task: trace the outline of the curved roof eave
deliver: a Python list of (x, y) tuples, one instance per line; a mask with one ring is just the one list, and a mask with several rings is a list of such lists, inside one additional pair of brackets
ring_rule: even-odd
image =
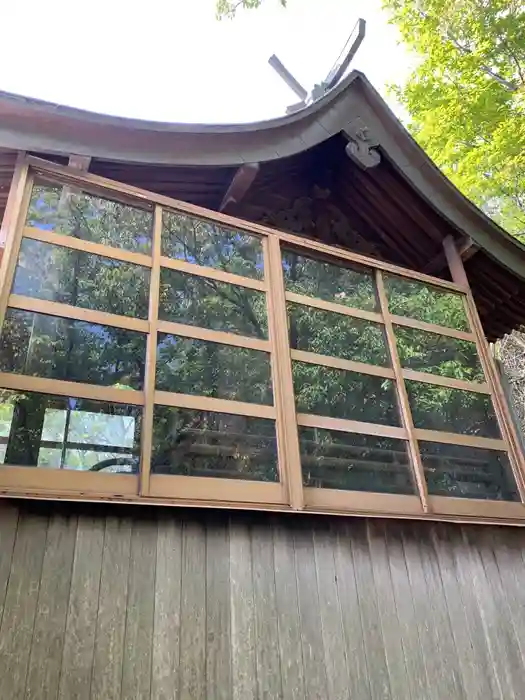
[(450, 223), (501, 264), (525, 280), (525, 247), (509, 235), (460, 193), (417, 144), (363, 74), (353, 70), (339, 85), (319, 100), (299, 111), (276, 119), (248, 124), (216, 125), (166, 123), (109, 116), (53, 104), (30, 98), (0, 92), (0, 147), (10, 149), (81, 155), (122, 162), (162, 165), (195, 166), (237, 166), (242, 164), (275, 160), (304, 151), (350, 128), (351, 123), (359, 118), (366, 124), (374, 142), (416, 190)]

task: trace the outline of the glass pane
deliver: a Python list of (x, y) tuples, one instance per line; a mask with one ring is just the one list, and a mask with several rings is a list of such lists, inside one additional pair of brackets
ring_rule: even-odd
[(413, 318), (426, 322), (465, 331), (469, 331), (469, 327), (461, 295), (424, 284), (399, 277), (384, 275), (385, 288), (388, 299), (389, 309), (392, 314)]
[(33, 187), (26, 225), (102, 244), (142, 253), (149, 254), (151, 250), (151, 235), (153, 219), (152, 212), (83, 192), (79, 192), (76, 188), (37, 182)]
[(304, 486), (312, 487), (400, 494), (411, 494), (415, 493), (406, 443), (401, 440), (313, 428), (299, 427), (299, 438)]
[(212, 222), (179, 213), (163, 211), (162, 254), (166, 256), (205, 266), (221, 269), (239, 275), (259, 279), (263, 278), (263, 254), (261, 240), (257, 237), (241, 231), (224, 227)]
[(265, 293), (238, 286), (180, 272), (162, 267), (160, 288), (159, 319), (198, 326), (214, 330), (227, 331), (247, 336), (267, 338), (266, 299)]
[(84, 399), (62, 397), (33, 393), (0, 390), (0, 425), (9, 438), (3, 457), (3, 463), (21, 466), (66, 469), (103, 472), (139, 472), (141, 408), (122, 404), (114, 404)]
[(381, 324), (318, 309), (299, 304), (288, 303), (289, 334), (291, 347), (295, 349), (377, 365), (388, 365), (389, 361), (383, 329)]
[(161, 333), (158, 337), (156, 385), (157, 389), (186, 394), (195, 394), (217, 398), (265, 404), (273, 404), (269, 354), (265, 352)]
[(14, 309), (8, 309), (0, 339), (0, 371), (57, 379), (83, 382), (116, 387), (142, 389), (146, 347), (146, 335), (133, 331)]
[(153, 452), (151, 469), (152, 473), (253, 480), (274, 482), (278, 481), (277, 452), (274, 421), (242, 416), (159, 406), (155, 406), (154, 421)]
[(463, 434), (475, 435), (492, 438), (500, 438), (500, 433), (490, 395), (406, 380), (406, 386), (415, 427), (425, 429), (439, 430)]
[(415, 329), (399, 326), (395, 326), (396, 341), (401, 363), (405, 367), (415, 370), (463, 380), (484, 382), (484, 375), (478, 355), (475, 343)]
[(298, 412), (328, 416), (337, 418), (392, 425), (400, 425), (393, 382), (387, 379), (295, 361), (292, 364), (296, 405)]
[(519, 495), (508, 457), (504, 452), (471, 447), (430, 442), (420, 442), (419, 445), (429, 493), (433, 495), (492, 500), (519, 501)]
[(150, 272), (145, 267), (29, 239), (23, 239), (13, 285), (12, 293), (122, 315), (147, 319)]
[(369, 310), (375, 310), (377, 306), (377, 301), (372, 273), (357, 266), (344, 266), (340, 263), (330, 263), (308, 257), (291, 250), (282, 250), (282, 261), (286, 290), (292, 292), (318, 298), (351, 307)]

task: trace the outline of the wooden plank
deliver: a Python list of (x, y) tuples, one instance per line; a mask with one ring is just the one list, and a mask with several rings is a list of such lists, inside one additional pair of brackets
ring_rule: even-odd
[[(499, 697), (499, 692), (497, 684), (490, 670), (490, 659), (484, 638), (480, 638), (476, 629), (471, 626), (468, 610), (469, 602), (465, 600), (463, 593), (460, 577), (455, 560), (452, 539), (457, 537), (459, 528), (442, 525), (434, 525), (431, 530), (433, 544), (436, 554), (446, 603), (449, 613), (452, 632), (458, 653), (457, 658), (463, 686), (465, 690), (465, 696), (470, 700), (484, 700), (489, 697)], [(473, 593), (469, 592), (466, 597), (471, 598)]]
[(154, 400), (156, 376), (156, 365), (158, 336), (157, 331), (160, 288), (160, 261), (162, 226), (162, 209), (156, 205), (154, 212), (152, 251), (152, 262), (148, 306), (149, 333), (147, 339), (145, 372), (144, 373), (144, 408), (142, 420), (141, 439), (141, 463), (139, 483), (139, 495), (148, 495), (150, 491), (150, 470), (153, 445)]
[(10, 389), (43, 393), (70, 397), (87, 398), (97, 400), (135, 405), (144, 405), (143, 392), (129, 389), (118, 389), (111, 387), (97, 386), (82, 383), (5, 373), (0, 372), (0, 387)]
[[(154, 399), (156, 404), (201, 410), (265, 418), (275, 419), (275, 408), (271, 406), (219, 399), (202, 396), (197, 396), (174, 393), (162, 391), (155, 391), (155, 397)], [(0, 373), (0, 381), (2, 376)]]
[(415, 535), (421, 558), (422, 568), (426, 584), (427, 603), (434, 645), (434, 653), (438, 653), (443, 664), (447, 671), (447, 683), (443, 688), (447, 698), (461, 698), (466, 697), (459, 668), (459, 656), (462, 651), (456, 648), (451, 628), (453, 623), (450, 618), (449, 612), (444, 594), (442, 581), (434, 547), (432, 545), (431, 532), (431, 526), (415, 528)]
[(349, 674), (347, 654), (337, 580), (334, 549), (335, 539), (327, 524), (320, 520), (315, 523), (314, 534), (314, 548), (319, 600), (319, 611), (321, 622), (324, 652), (324, 661), (326, 670), (327, 690), (326, 696), (328, 700), (348, 700)]
[(369, 375), (394, 379), (394, 373), (392, 369), (350, 360), (297, 350), (292, 349), (290, 352), (292, 360), (304, 362), (311, 364), (326, 366)]
[(383, 324), (383, 319), (381, 313), (351, 307), (322, 299), (286, 291), (285, 296), (286, 301), (340, 314)]
[(481, 536), (492, 539), (492, 550), (494, 554), (505, 597), (506, 604), (510, 614), (514, 634), (517, 640), (518, 648), (523, 657), (523, 650), (525, 643), (525, 593), (522, 582), (525, 571), (525, 538), (523, 529), (492, 528)]
[(360, 520), (352, 520), (348, 531), (351, 543), (357, 592), (361, 617), (363, 642), (369, 671), (371, 693), (373, 700), (390, 700), (392, 694), (388, 669), (381, 629), (377, 598), (374, 582), (370, 553), (367, 540), (366, 521)]
[(255, 618), (256, 672), (258, 693), (257, 697), (267, 700), (276, 700), (282, 698), (281, 661), (279, 650), (279, 639), (274, 567), (274, 558), (272, 534), (266, 523), (253, 525), (251, 533), (251, 544), (253, 575)]
[(176, 700), (179, 696), (179, 662), (181, 623), (181, 585), (182, 563), (182, 526), (180, 520), (171, 512), (167, 514), (161, 513), (158, 520), (158, 534), (156, 552), (156, 566), (153, 643), (152, 652), (152, 675), (151, 700)]
[(229, 551), (230, 569), (230, 592), (232, 667), (232, 700), (258, 700), (257, 688), (256, 657), (256, 631), (254, 589), (252, 571), (252, 558), (250, 534), (247, 524), (237, 517), (230, 519), (230, 547)]
[(307, 700), (327, 697), (327, 670), (325, 666), (325, 656), (323, 652), (323, 638), (320, 613), (320, 604), (317, 580), (312, 533), (312, 524), (309, 520), (299, 522), (294, 528), (294, 541), (299, 609), (301, 624), (301, 631), (304, 673), (305, 696)]
[(285, 503), (282, 486), (278, 483), (221, 478), (172, 475), (157, 475), (153, 474), (150, 478), (150, 496), (165, 499), (191, 499), (195, 501), (204, 501), (208, 500), (219, 505), (222, 501), (229, 502), (268, 504), (273, 503)]
[(305, 696), (303, 660), (301, 642), (301, 623), (299, 612), (293, 533), (291, 527), (284, 521), (275, 519), (272, 524), (274, 548), (274, 568), (276, 591), (276, 602), (278, 621), (279, 647), (281, 660), (282, 694), (283, 700), (304, 700)]
[(280, 478), (287, 492), (288, 501), (293, 509), (300, 510), (303, 505), (303, 494), (302, 475), (298, 437), (296, 426), (296, 410), (293, 383), (292, 368), (289, 349), (288, 324), (285, 299), (285, 289), (280, 248), (277, 239), (271, 238), (264, 242), (265, 277), (269, 291), (267, 295), (267, 307), (269, 323), (269, 336), (272, 349), (272, 381), (277, 420), (277, 441)]
[(516, 700), (522, 697), (522, 687), (515, 686), (514, 666), (516, 661), (516, 651), (510, 641), (509, 632), (500, 610), (500, 601), (495, 597), (476, 542), (476, 537), (470, 535), (469, 528), (461, 527), (462, 543), (457, 548), (457, 560), (463, 571), (465, 591), (470, 590), (475, 598), (482, 627), (481, 634), (486, 638), (491, 662), (489, 667), (492, 671), (498, 684), (502, 698)]
[(232, 700), (231, 650), (231, 626), (230, 596), (229, 531), (227, 519), (222, 513), (214, 516), (208, 515), (206, 523), (206, 700)]
[(148, 518), (134, 518), (131, 536), (131, 548), (129, 570), (126, 625), (124, 641), (124, 658), (121, 696), (122, 700), (150, 700), (151, 676), (151, 663), (153, 628), (156, 553), (157, 537), (157, 522)]
[(508, 662), (512, 681), (516, 694), (522, 693), (525, 686), (525, 666), (523, 662), (525, 655), (525, 647), (520, 636), (516, 632), (516, 611), (511, 607), (509, 598), (513, 591), (503, 585), (499, 568), (494, 549), (494, 540), (491, 536), (491, 531), (487, 529), (481, 529), (474, 532), (466, 529), (466, 535), (470, 545), (477, 548), (493, 598), (495, 604), (499, 612), (499, 622), (506, 635), (502, 639), (504, 645), (506, 658)]
[(308, 487), (304, 489), (305, 495), (305, 503), (308, 509), (320, 511), (327, 510), (356, 513), (374, 513), (408, 515), (423, 515), (420, 500), (417, 496), (411, 496), (394, 494), (351, 491), (323, 488), (312, 488)]
[(375, 527), (382, 533), (386, 541), (386, 554), (389, 566), (393, 597), (399, 625), (399, 636), (404, 650), (409, 693), (412, 700), (432, 698), (432, 694), (429, 684), (419, 636), (417, 615), (415, 611), (402, 541), (401, 531), (397, 522), (377, 521)]
[(194, 326), (165, 321), (158, 321), (157, 326), (157, 330), (161, 332), (213, 342), (267, 352), (271, 352), (271, 349), (269, 341), (256, 338), (251, 338), (227, 332), (211, 330)]
[(101, 256), (151, 268), (152, 261), (150, 256), (103, 244), (98, 243), (64, 234), (40, 228), (25, 226), (23, 232), (23, 236), (30, 239), (44, 242), (50, 244)]
[(506, 447), (505, 441), (498, 439), (480, 437), (473, 435), (465, 435), (440, 431), (421, 429), (415, 429), (415, 435), (418, 440), (425, 441), (436, 442), (446, 444), (462, 445), (492, 450), (505, 451)]
[(104, 542), (105, 519), (95, 516), (79, 515), (70, 592), (67, 621), (64, 640), (59, 691), (59, 700), (90, 700), (93, 663), (103, 546)]
[(205, 657), (206, 643), (206, 530), (199, 521), (184, 521), (182, 540), (181, 632), (180, 639), (180, 700), (206, 700), (206, 661)]
[(67, 613), (77, 528), (77, 517), (55, 513), (50, 516), (44, 555), (36, 617), (31, 650), (25, 698), (29, 700), (56, 700), (58, 693)]
[(146, 320), (100, 311), (88, 309), (82, 307), (15, 294), (11, 294), (8, 301), (8, 307), (45, 314), (62, 318), (69, 318), (89, 323), (93, 323), (142, 332), (147, 333), (149, 329), (149, 324)]
[(18, 524), (19, 512), (19, 508), (3, 500), (0, 504), (0, 627), (3, 614), (5, 598), (11, 570), (12, 558)]
[(455, 515), (467, 517), (470, 516), (476, 518), (485, 518), (494, 522), (499, 519), (511, 521), (511, 519), (520, 520), (525, 517), (525, 505), (517, 502), (495, 501), (490, 501), (481, 499), (465, 498), (458, 498), (443, 496), (430, 496), (430, 502), (434, 513), (444, 515)]
[[(402, 535), (403, 546), (410, 585), (411, 594), (416, 615), (418, 633), (428, 678), (428, 700), (442, 700), (443, 697), (457, 699), (464, 698), (463, 694), (458, 694), (459, 680), (457, 676), (457, 669), (448, 667), (448, 659), (444, 657), (440, 642), (441, 638), (435, 626), (441, 622), (431, 598), (431, 592), (435, 591), (435, 586), (427, 580), (418, 540), (417, 530), (411, 526), (403, 524), (400, 528)], [(428, 585), (432, 585), (429, 591)]]
[(401, 628), (397, 612), (384, 535), (379, 521), (367, 520), (367, 534), (373, 578), (375, 594), (377, 598), (377, 605), (389, 678), (391, 697), (397, 700), (404, 700), (412, 697), (410, 680), (408, 674), (405, 658), (404, 640), (401, 634)]
[(94, 652), (91, 700), (120, 700), (124, 651), (124, 636), (126, 624), (128, 584), (132, 519), (116, 515), (106, 517), (105, 534), (102, 558), (98, 613)]
[(472, 333), (434, 324), (432, 324), (412, 318), (392, 314), (391, 319), (394, 326), (398, 325), (441, 335), (471, 342), (475, 342), (475, 335)]
[(412, 381), (416, 381), (435, 385), (449, 387), (474, 392), (488, 394), (492, 393), (487, 383), (483, 383), (460, 380), (439, 375), (407, 369), (403, 369), (402, 373), (404, 378)]
[(0, 677), (2, 681), (1, 694), (10, 700), (22, 700), (25, 696), (26, 680), (38, 598), (47, 527), (47, 517), (21, 512), (15, 542), (0, 631)]
[(356, 581), (356, 574), (351, 542), (353, 535), (352, 527), (353, 521), (342, 520), (332, 521), (331, 526), (332, 535), (335, 540), (335, 570), (338, 592), (341, 603), (341, 613), (345, 636), (349, 678), (348, 697), (354, 700), (375, 700), (371, 687), (371, 674), (374, 670), (368, 666), (365, 650), (362, 616)]
[(3, 466), (0, 470), (0, 489), (10, 490), (14, 492), (23, 493), (27, 490), (45, 497), (65, 497), (81, 496), (101, 497), (112, 496), (118, 499), (122, 499), (126, 496), (135, 496), (137, 492), (138, 480), (137, 475), (98, 472), (100, 473), (84, 471), (21, 467), (13, 466)]
[(216, 268), (207, 267), (177, 259), (169, 258), (165, 256), (161, 256), (160, 263), (162, 267), (179, 271), (185, 273), (216, 280), (222, 282), (241, 286), (260, 291), (266, 291), (266, 286), (264, 282), (260, 280), (242, 276)]
[(23, 225), (30, 199), (32, 184), (32, 178), (29, 174), (23, 153), (19, 153), (19, 155), (13, 176), (0, 232), (0, 249), (2, 249), (2, 255), (0, 259), (0, 327), (2, 326), (13, 279), (21, 242)]
[(402, 422), (408, 437), (408, 448), (414, 479), (424, 512), (428, 512), (428, 492), (421, 457), (414, 430), (414, 425), (405, 384), (390, 313), (382, 273), (377, 270), (376, 275), (376, 284), (378, 296), (384, 320), (386, 336), (396, 380), (395, 385), (398, 402), (398, 408), (402, 418)]
[(334, 418), (330, 417), (298, 413), (297, 416), (297, 423), (302, 426), (309, 427), (314, 427), (337, 431), (395, 438), (406, 440), (407, 436), (406, 429), (393, 426), (387, 426), (358, 421)]

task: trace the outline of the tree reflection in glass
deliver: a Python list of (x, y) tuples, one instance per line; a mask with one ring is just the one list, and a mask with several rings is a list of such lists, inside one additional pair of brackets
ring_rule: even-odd
[(206, 396), (223, 399), (266, 404), (273, 404), (269, 354), (261, 351), (161, 333), (158, 338), (156, 385), (157, 389), (173, 392)]
[(104, 472), (139, 472), (141, 411), (140, 407), (75, 398), (70, 398), (27, 392), (0, 390), (0, 438), (3, 444), (3, 463), (8, 465)]
[(141, 253), (150, 254), (153, 219), (151, 208), (147, 210), (80, 191), (76, 188), (43, 182), (37, 180), (33, 187), (26, 223), (30, 226), (70, 236), (84, 240)]
[(237, 415), (160, 406), (155, 406), (154, 418), (153, 451), (151, 473), (277, 482), (279, 478), (277, 466), (277, 452), (274, 421)]
[(180, 259), (187, 262), (219, 269), (242, 276), (258, 279), (263, 279), (264, 271), (262, 246), (260, 238), (242, 231), (225, 227), (214, 222), (177, 212), (163, 211), (162, 254), (171, 258)]

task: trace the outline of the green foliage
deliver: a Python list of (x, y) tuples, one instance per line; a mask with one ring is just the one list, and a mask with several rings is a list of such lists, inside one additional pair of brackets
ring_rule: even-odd
[(404, 43), (417, 55), (417, 66), (405, 84), (393, 87), (397, 97), (410, 115), (410, 129), (421, 146), (460, 190), (511, 233), (525, 241), (525, 4), (520, 0), (384, 0), (383, 5), (399, 29)]
[[(260, 7), (263, 1), (264, 0), (217, 0), (216, 7), (217, 19), (227, 18), (232, 19), (239, 9), (256, 9)], [(287, 0), (278, 0), (279, 4), (284, 8), (287, 4)]]

